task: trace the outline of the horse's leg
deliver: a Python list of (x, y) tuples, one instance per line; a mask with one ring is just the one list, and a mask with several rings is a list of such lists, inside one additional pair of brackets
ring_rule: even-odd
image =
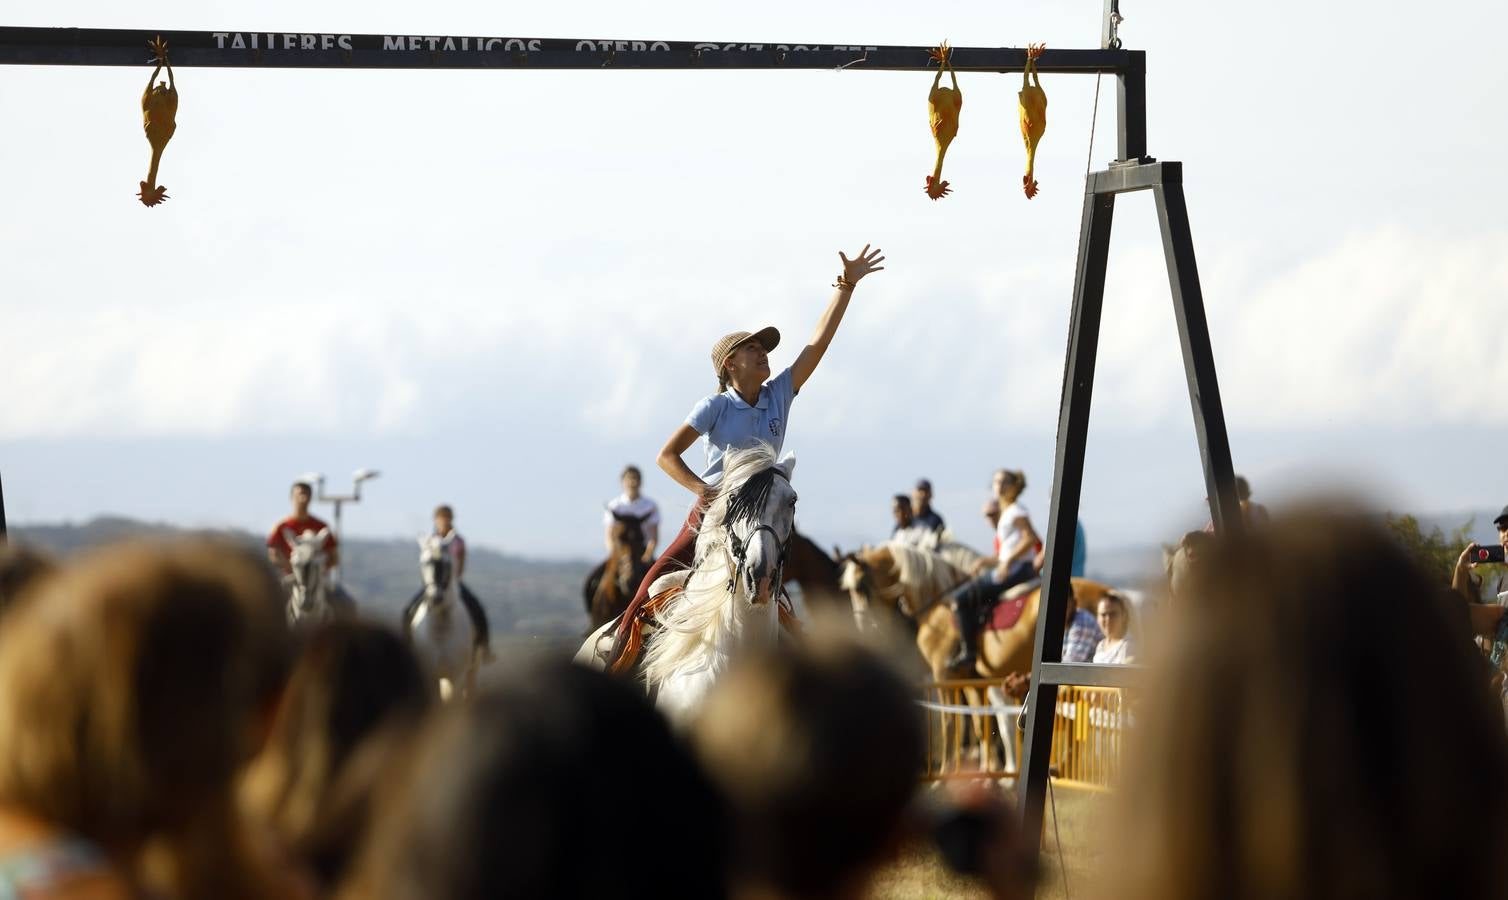
[(446, 704), (450, 702), (454, 693), (454, 686), (452, 682), (449, 678), (443, 676), (439, 678), (438, 684), (440, 700), (442, 704)]

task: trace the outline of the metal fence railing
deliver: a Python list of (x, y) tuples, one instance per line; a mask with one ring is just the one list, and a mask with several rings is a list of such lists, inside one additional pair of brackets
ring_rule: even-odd
[[(928, 740), (925, 780), (934, 781), (965, 778), (1013, 779), (1017, 776), (1023, 736), (1016, 723), (1023, 707), (1007, 698), (997, 680), (967, 679), (923, 683), (921, 705), (927, 710)], [(1054, 781), (1061, 786), (1101, 791), (1111, 789), (1119, 775), (1123, 741), (1132, 724), (1120, 688), (1064, 687), (1060, 688), (1054, 716), (1051, 763)]]

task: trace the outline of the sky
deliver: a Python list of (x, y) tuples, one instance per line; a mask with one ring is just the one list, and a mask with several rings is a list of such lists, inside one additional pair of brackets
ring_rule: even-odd
[[(358, 467), (383, 471), (345, 516), (347, 533), (388, 537), (422, 530), (435, 503), (450, 502), (470, 540), (531, 556), (589, 556), (599, 551), (601, 510), (624, 463), (638, 462), (671, 521), (691, 498), (654, 468), (655, 453), (699, 398), (715, 389), (707, 351), (720, 334), (775, 324), (786, 336), (771, 365), (788, 365), (828, 302), (841, 251), (883, 247), (887, 268), (862, 282), (828, 356), (793, 406), (786, 448), (798, 456), (799, 526), (825, 546), (884, 539), (891, 496), (925, 475), (937, 486), (937, 507), (967, 542), (989, 542), (979, 510), (995, 467), (1027, 471), (1026, 503), (1044, 528), (1085, 167), (1114, 157), (1115, 83), (1088, 76), (1046, 76), (1050, 122), (1037, 159), (1038, 198), (1023, 198), (1014, 75), (964, 74), (962, 123), (943, 170), (955, 194), (933, 203), (920, 190), (933, 161), (924, 74), (856, 72), (427, 72), (180, 69), (178, 126), (159, 173), (172, 199), (149, 211), (133, 199), (149, 158), (138, 105), (146, 69), (0, 68), (0, 169), (11, 174), (0, 242), (0, 470), (11, 522), (81, 520), (101, 514), (263, 531), (285, 511), (288, 482), (313, 470), (343, 491)], [(1149, 153), (1181, 162), (1236, 467), (1269, 502), (1319, 489), (1356, 491), (1377, 505), (1426, 513), (1496, 507), (1508, 500), (1500, 449), (1508, 440), (1499, 351), (1508, 310), (1508, 234), (1497, 162), (1507, 138), (1495, 3), (1443, 2), (1385, 13), (1376, 4), (1276, 1), (1243, 10), (1192, 0), (1123, 1), (1125, 46), (1147, 50)], [(1098, 46), (1099, 0), (995, 2), (481, 3), (195, 3), (60, 2), (6, 10), (8, 25), (830, 43)], [(1092, 547), (1161, 541), (1203, 521), (1204, 490), (1151, 196), (1138, 193), (1117, 203), (1081, 512)]]

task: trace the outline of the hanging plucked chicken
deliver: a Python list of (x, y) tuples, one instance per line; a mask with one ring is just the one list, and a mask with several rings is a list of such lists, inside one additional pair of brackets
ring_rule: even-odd
[(1023, 85), (1018, 95), (1021, 132), (1026, 146), (1027, 154), (1026, 172), (1023, 178), (1024, 191), (1027, 198), (1033, 198), (1038, 192), (1038, 185), (1034, 177), (1034, 166), (1036, 150), (1046, 128), (1047, 98), (1041, 86), (1036, 64), (1046, 44), (1037, 44), (1027, 46), (1027, 59), (1023, 74)]
[[(943, 42), (940, 46), (931, 51), (931, 57), (938, 62), (939, 68), (928, 97), (930, 127), (937, 146), (936, 166), (933, 174), (926, 178), (925, 190), (928, 196), (935, 200), (951, 192), (948, 183), (941, 178), (944, 157), (949, 145), (957, 134), (962, 100), (962, 95), (957, 83), (956, 74), (951, 65), (951, 52), (947, 43)], [(944, 70), (948, 71), (952, 84), (951, 89), (940, 85)]]
[[(176, 115), (178, 108), (178, 97), (171, 66), (167, 58), (167, 43), (159, 36), (148, 44), (154, 53), (156, 64), (141, 99), (145, 134), (153, 150), (147, 180), (140, 182), (139, 198), (144, 205), (152, 207), (167, 199), (165, 188), (156, 184), (158, 169), (164, 149), (176, 130)], [(164, 66), (167, 70), (168, 82), (153, 83)]]

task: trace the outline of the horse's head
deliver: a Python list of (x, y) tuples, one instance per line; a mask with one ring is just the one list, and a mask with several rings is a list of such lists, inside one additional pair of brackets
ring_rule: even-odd
[(796, 460), (792, 455), (775, 464), (766, 464), (745, 477), (731, 461), (725, 476), (729, 482), (715, 507), (721, 514), (719, 523), (725, 529), (734, 567), (732, 581), (741, 582), (753, 604), (765, 603), (782, 587), (784, 567), (794, 526), (794, 510), (798, 495), (790, 482)]
[(876, 625), (871, 611), (873, 604), (872, 594), (874, 580), (872, 568), (859, 553), (850, 553), (840, 558), (841, 572), (839, 583), (840, 588), (848, 592), (855, 622), (861, 631), (873, 629)]
[(617, 511), (611, 513), (614, 520), (611, 530), (614, 546), (637, 556), (642, 555), (646, 545), (645, 524), (652, 514), (637, 516)]
[(453, 540), (453, 534), (444, 536), (430, 534), (419, 536), (418, 542), (421, 549), (420, 565), (426, 599), (433, 601), (443, 599), (450, 586), (453, 570), (453, 560), (450, 553), (450, 547)]
[(325, 544), (329, 536), (328, 528), (316, 532), (306, 531), (301, 534), (294, 534), (290, 529), (283, 529), (282, 534), (290, 549), (289, 562), (291, 577), (291, 611), (298, 619), (316, 613), (324, 598)]

